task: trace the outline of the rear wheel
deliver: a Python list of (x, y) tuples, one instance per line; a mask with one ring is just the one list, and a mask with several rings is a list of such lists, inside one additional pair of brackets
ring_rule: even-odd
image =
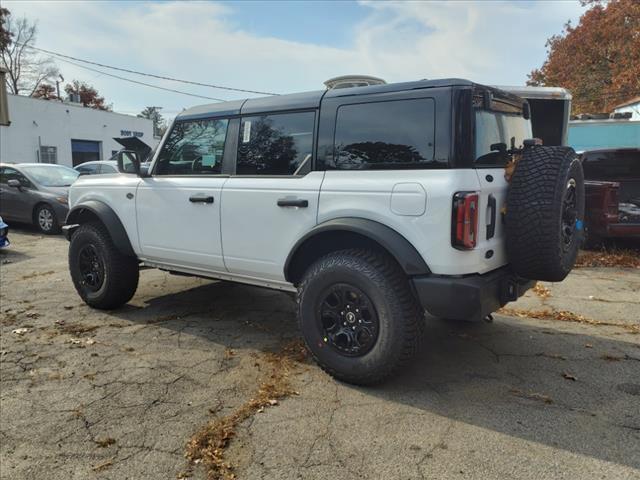
[(119, 307), (129, 301), (133, 296), (137, 288), (139, 276), (138, 259), (124, 255), (117, 250), (105, 228), (99, 223), (93, 223), (82, 224), (71, 238), (69, 250), (69, 267), (74, 285), (78, 293), (85, 302), (92, 307), (100, 309), (111, 309)]
[(39, 205), (34, 213), (34, 222), (39, 231), (45, 234), (55, 234), (59, 232), (60, 228), (56, 214), (52, 207), (46, 204)]
[(365, 385), (383, 381), (396, 371), (414, 355), (418, 347), (424, 324), (424, 314), (412, 292), (407, 278), (394, 261), (385, 255), (362, 250), (353, 249), (330, 253), (317, 261), (307, 270), (300, 285), (298, 295), (298, 317), (301, 330), (308, 347), (317, 363), (327, 372), (338, 379), (351, 383)]

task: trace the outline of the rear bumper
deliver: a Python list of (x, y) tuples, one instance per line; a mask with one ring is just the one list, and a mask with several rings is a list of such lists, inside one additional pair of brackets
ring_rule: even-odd
[(515, 300), (524, 294), (527, 290), (535, 285), (535, 281), (521, 278), (513, 274), (508, 268), (505, 267), (483, 275), (451, 276), (433, 276), (416, 277), (412, 279), (415, 290), (422, 305), (430, 314), (438, 317), (472, 321), (478, 321), (511, 301)]
[(623, 237), (640, 238), (640, 223), (617, 223), (615, 224), (608, 224), (606, 227), (606, 234), (603, 236), (614, 237)]

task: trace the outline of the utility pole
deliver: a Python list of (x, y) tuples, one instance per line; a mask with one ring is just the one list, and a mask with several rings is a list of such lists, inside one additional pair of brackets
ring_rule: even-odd
[(60, 81), (56, 80), (56, 86), (57, 96), (60, 101), (62, 101), (62, 97), (61, 99), (60, 95), (59, 82), (64, 82), (64, 78), (60, 73), (59, 76)]

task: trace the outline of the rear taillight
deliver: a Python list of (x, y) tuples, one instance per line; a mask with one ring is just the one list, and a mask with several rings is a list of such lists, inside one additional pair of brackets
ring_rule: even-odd
[(454, 248), (467, 250), (475, 248), (477, 242), (478, 224), (478, 204), (479, 196), (478, 192), (457, 192), (453, 198), (452, 225), (452, 244)]

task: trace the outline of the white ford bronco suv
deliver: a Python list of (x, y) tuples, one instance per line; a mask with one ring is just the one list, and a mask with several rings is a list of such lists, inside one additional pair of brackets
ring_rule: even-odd
[[(160, 144), (148, 170), (142, 170), (133, 151), (118, 154), (120, 174), (82, 177), (70, 188), (70, 210), (64, 231), (70, 241), (69, 267), (76, 290), (88, 306), (113, 310), (131, 299), (137, 288), (140, 266), (154, 267), (171, 272), (237, 282), (297, 293), (299, 327), (318, 365), (339, 379), (356, 384), (370, 384), (385, 379), (412, 356), (418, 347), (426, 311), (437, 317), (477, 322), (522, 294), (537, 280), (561, 281), (572, 269), (582, 237), (584, 192), (582, 169), (571, 147), (542, 144), (532, 128), (533, 103), (510, 92), (455, 78), (348, 88), (218, 103), (191, 108), (178, 115)], [(550, 138), (563, 136), (548, 123), (538, 121), (538, 130)], [(566, 128), (566, 119), (555, 129)]]

